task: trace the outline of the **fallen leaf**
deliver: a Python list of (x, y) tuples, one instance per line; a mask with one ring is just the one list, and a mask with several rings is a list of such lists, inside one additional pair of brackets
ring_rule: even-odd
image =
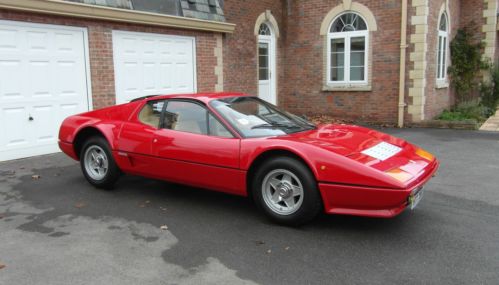
[(6, 265), (1, 263), (0, 264), (0, 269), (2, 269), (6, 267)]
[(147, 205), (143, 204), (139, 204), (140, 209), (141, 208), (143, 208)]
[(149, 204), (151, 202), (148, 200), (144, 202), (147, 204)]
[(78, 208), (82, 208), (86, 206), (87, 205), (83, 202), (79, 202), (75, 204), (75, 207)]
[(166, 211), (168, 209), (165, 207), (161, 207), (159, 208), (163, 211)]
[(256, 241), (255, 242), (256, 245), (262, 245), (266, 243), (263, 241), (258, 240)]
[(39, 175), (32, 175), (32, 179), (37, 180), (41, 178), (41, 176)]
[(290, 247), (288, 246), (286, 247), (285, 248), (286, 251), (290, 249)]
[(167, 230), (169, 228), (165, 225), (163, 225), (159, 227), (161, 228), (159, 229), (163, 230)]
[(268, 251), (267, 249), (267, 254), (270, 254), (272, 252), (270, 248)]

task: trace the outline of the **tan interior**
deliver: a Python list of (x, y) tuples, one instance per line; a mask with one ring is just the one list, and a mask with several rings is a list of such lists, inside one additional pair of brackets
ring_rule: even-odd
[(202, 134), (202, 132), (197, 122), (193, 120), (183, 120), (179, 118), (177, 122), (173, 127), (174, 130), (189, 132), (198, 134)]
[(159, 119), (159, 114), (154, 114), (153, 108), (150, 104), (146, 104), (139, 114), (139, 120), (145, 124), (149, 125), (156, 128), (159, 126), (159, 122), (160, 118)]

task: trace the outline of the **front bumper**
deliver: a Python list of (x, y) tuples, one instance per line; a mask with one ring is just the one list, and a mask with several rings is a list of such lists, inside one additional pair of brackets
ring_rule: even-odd
[(410, 204), (410, 196), (420, 190), (435, 174), (438, 168), (438, 162), (434, 162), (429, 171), (420, 178), (416, 182), (405, 189), (397, 189), (383, 188), (327, 183), (319, 183), (319, 187), (324, 204), (325, 212), (329, 214), (339, 214), (361, 216), (387, 218), (396, 216), (406, 209)]

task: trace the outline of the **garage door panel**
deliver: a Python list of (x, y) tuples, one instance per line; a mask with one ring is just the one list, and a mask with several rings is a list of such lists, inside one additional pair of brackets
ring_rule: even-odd
[(57, 121), (58, 113), (56, 109), (56, 105), (51, 102), (49, 102), (53, 104), (40, 105), (36, 105), (31, 108), (30, 116), (34, 119), (30, 123), (34, 129), (33, 138), (36, 141), (33, 143), (38, 144), (55, 143), (58, 126)]
[(5, 52), (15, 52), (19, 47), (19, 42), (18, 44), (19, 39), (15, 29), (1, 28), (0, 29), (0, 51)]
[[(0, 80), (0, 100), (17, 100), (23, 98), (24, 94), (23, 90), (26, 85), (21, 85), (17, 82), (13, 80)], [(21, 59), (0, 59), (0, 78), (4, 79), (14, 77), (21, 77), (25, 74), (25, 70), (23, 67)]]
[(114, 68), (115, 68), (116, 99), (117, 103), (124, 103), (141, 96), (159, 94), (184, 93), (195, 92), (195, 72), (194, 67), (195, 63), (194, 52), (194, 39), (192, 38), (157, 34), (137, 33), (120, 31), (113, 31)]
[(2, 137), (4, 137), (3, 144), (6, 148), (12, 148), (21, 147), (29, 144), (30, 137), (28, 129), (26, 127), (26, 123), (28, 119), (26, 116), (27, 108), (23, 106), (13, 106), (2, 108), (0, 117), (2, 122), (4, 122), (1, 129)]
[(142, 38), (142, 51), (143, 55), (148, 56), (154, 57), (154, 56), (156, 53), (156, 41), (153, 39), (146, 38)]
[(84, 30), (80, 28), (6, 21), (0, 21), (0, 88), (0, 132), (6, 135), (0, 136), (0, 161), (5, 160), (49, 153), (58, 151), (57, 143), (58, 129), (62, 120), (68, 116), (88, 110), (87, 69), (87, 60), (85, 54), (85, 37)]
[(47, 60), (38, 60), (30, 60), (28, 63), (28, 71), (26, 79), (28, 79), (30, 84), (28, 86), (28, 94), (35, 99), (41, 97), (45, 97), (50, 96), (51, 86), (51, 78), (50, 73), (51, 71), (50, 66), (50, 62)]
[(76, 95), (80, 97), (82, 96), (86, 96), (86, 94), (82, 94), (81, 90), (86, 90), (86, 81), (83, 81), (80, 79), (85, 77), (85, 70), (81, 70), (79, 67), (84, 63), (70, 60), (60, 60), (55, 63), (56, 66), (53, 70), (51, 75), (52, 79), (51, 81), (57, 83), (53, 85), (53, 89), (57, 95), (65, 97), (71, 96), (76, 99)]
[(160, 64), (159, 69), (159, 82), (162, 93), (167, 93), (171, 92), (173, 89), (172, 83), (173, 81), (172, 75), (173, 77), (172, 69), (173, 71), (172, 65), (174, 65), (170, 62), (164, 62)]
[(79, 45), (75, 47), (75, 41), (79, 40), (77, 38), (76, 40), (76, 35), (69, 33), (55, 33), (55, 38), (54, 42), (56, 51), (59, 53), (64, 53), (68, 54), (75, 53), (79, 55), (82, 47), (80, 48), (79, 49)]
[(27, 48), (32, 52), (49, 52), (47, 51), (51, 48), (50, 46), (49, 33), (45, 31), (36, 29), (38, 30), (30, 30), (26, 32), (26, 38)]

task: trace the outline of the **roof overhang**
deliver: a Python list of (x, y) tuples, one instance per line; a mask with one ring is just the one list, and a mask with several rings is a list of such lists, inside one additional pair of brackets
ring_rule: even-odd
[(176, 28), (227, 33), (232, 33), (235, 28), (235, 24), (227, 23), (223, 22), (211, 21), (175, 16), (146, 12), (122, 9), (108, 7), (56, 0), (0, 0), (0, 8), (39, 13), (68, 16), (82, 18), (96, 19), (120, 22), (133, 23), (147, 25), (170, 27)]

